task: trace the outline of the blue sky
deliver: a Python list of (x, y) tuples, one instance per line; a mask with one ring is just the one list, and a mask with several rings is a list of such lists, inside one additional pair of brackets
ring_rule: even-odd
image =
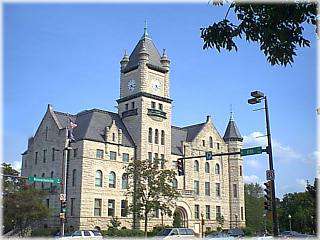
[[(202, 50), (202, 42), (199, 29), (225, 17), (226, 7), (214, 7), (206, 4), (34, 4), (4, 4), (4, 160), (17, 166), (21, 160), (21, 153), (27, 148), (27, 138), (34, 134), (46, 110), (47, 104), (51, 103), (55, 110), (76, 113), (85, 109), (98, 108), (115, 111), (116, 100), (119, 96), (119, 83), (120, 61), (126, 48), (130, 53), (143, 33), (144, 19), (148, 21), (148, 31), (160, 52), (165, 47), (171, 60), (171, 97), (174, 101), (172, 124), (182, 126), (205, 121), (206, 115), (211, 115), (218, 130), (223, 136), (230, 114), (230, 104), (232, 104), (237, 124), (245, 140), (245, 146), (265, 145), (265, 138), (255, 138), (265, 134), (264, 111), (252, 112), (255, 107), (246, 104), (252, 90), (261, 90), (268, 95), (274, 152), (274, 164), (276, 171), (276, 191), (280, 197), (286, 192), (303, 191), (306, 179), (313, 182), (316, 172), (316, 66), (316, 38), (313, 29), (306, 25), (305, 34), (311, 41), (311, 48), (298, 49), (293, 67), (270, 66), (257, 44), (250, 44), (242, 40), (238, 41), (239, 52), (217, 52), (213, 50)], [(264, 182), (267, 165), (267, 154), (259, 156), (244, 157), (244, 173), (246, 182), (254, 181)]]

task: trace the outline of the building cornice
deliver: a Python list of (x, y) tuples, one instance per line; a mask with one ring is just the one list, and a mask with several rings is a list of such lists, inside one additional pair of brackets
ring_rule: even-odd
[(135, 98), (140, 97), (145, 97), (157, 100), (162, 101), (169, 103), (170, 103), (174, 100), (171, 99), (159, 96), (144, 92), (140, 92), (126, 97), (121, 98), (117, 100), (116, 100), (118, 104)]

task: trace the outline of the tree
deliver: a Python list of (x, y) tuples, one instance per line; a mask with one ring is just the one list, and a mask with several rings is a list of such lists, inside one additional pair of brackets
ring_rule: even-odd
[[(44, 219), (48, 217), (50, 212), (48, 208), (43, 204), (43, 199), (46, 194), (45, 192), (26, 185), (24, 180), (18, 177), (19, 176), (19, 172), (12, 168), (11, 164), (2, 163), (2, 171), (4, 175), (3, 182), (4, 189), (3, 194), (3, 208), (4, 232), (7, 232), (15, 228), (22, 230), (28, 227), (35, 221)], [(18, 176), (16, 177), (9, 177), (8, 175)]]
[(181, 220), (181, 215), (179, 213), (175, 212), (173, 215), (173, 227), (181, 227), (182, 219)]
[(129, 182), (127, 193), (128, 196), (133, 196), (133, 203), (129, 205), (129, 210), (135, 215), (143, 215), (145, 236), (147, 236), (148, 214), (152, 211), (160, 210), (167, 214), (172, 214), (171, 210), (174, 206), (175, 201), (180, 195), (176, 189), (172, 187), (172, 182), (176, 174), (174, 170), (163, 169), (159, 169), (159, 162), (156, 158), (154, 161), (148, 160), (135, 160), (128, 164), (126, 171), (127, 171)]
[[(268, 4), (246, 3), (242, 3), (232, 2), (229, 7), (224, 19), (209, 26), (201, 29), (201, 37), (204, 42), (203, 49), (214, 48), (220, 53), (221, 48), (231, 51), (238, 49), (234, 39), (239, 38), (244, 38), (250, 42), (257, 42), (260, 46), (260, 50), (265, 54), (268, 62), (272, 65), (283, 65), (292, 64), (296, 55), (297, 46), (301, 47), (310, 46), (310, 41), (303, 36), (303, 32), (305, 24), (310, 24), (314, 26), (317, 33), (317, 4), (314, 2), (300, 2)], [(236, 24), (227, 19), (231, 9), (237, 20)], [(222, 5), (222, 1), (220, 1), (214, 5)]]
[(219, 215), (217, 218), (217, 223), (218, 221), (219, 225), (217, 229), (219, 230), (217, 231), (221, 231), (224, 223), (224, 216), (223, 215)]

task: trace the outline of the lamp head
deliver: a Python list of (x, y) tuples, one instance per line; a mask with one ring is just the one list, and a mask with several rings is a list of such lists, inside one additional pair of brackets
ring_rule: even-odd
[(256, 98), (252, 98), (248, 100), (248, 103), (251, 104), (256, 104), (261, 102), (261, 100)]
[(252, 93), (251, 91), (251, 96), (255, 98), (260, 98), (264, 97), (264, 93), (263, 93), (259, 91), (253, 91)]

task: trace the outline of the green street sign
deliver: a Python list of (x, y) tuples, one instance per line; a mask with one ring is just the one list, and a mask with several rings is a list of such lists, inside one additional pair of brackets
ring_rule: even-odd
[(37, 182), (50, 183), (59, 184), (61, 183), (61, 179), (59, 178), (45, 178), (37, 177), (29, 176), (28, 179), (29, 182)]
[(242, 156), (253, 155), (257, 154), (261, 154), (263, 151), (262, 147), (252, 147), (254, 148), (250, 148), (242, 149), (240, 151), (240, 155)]

